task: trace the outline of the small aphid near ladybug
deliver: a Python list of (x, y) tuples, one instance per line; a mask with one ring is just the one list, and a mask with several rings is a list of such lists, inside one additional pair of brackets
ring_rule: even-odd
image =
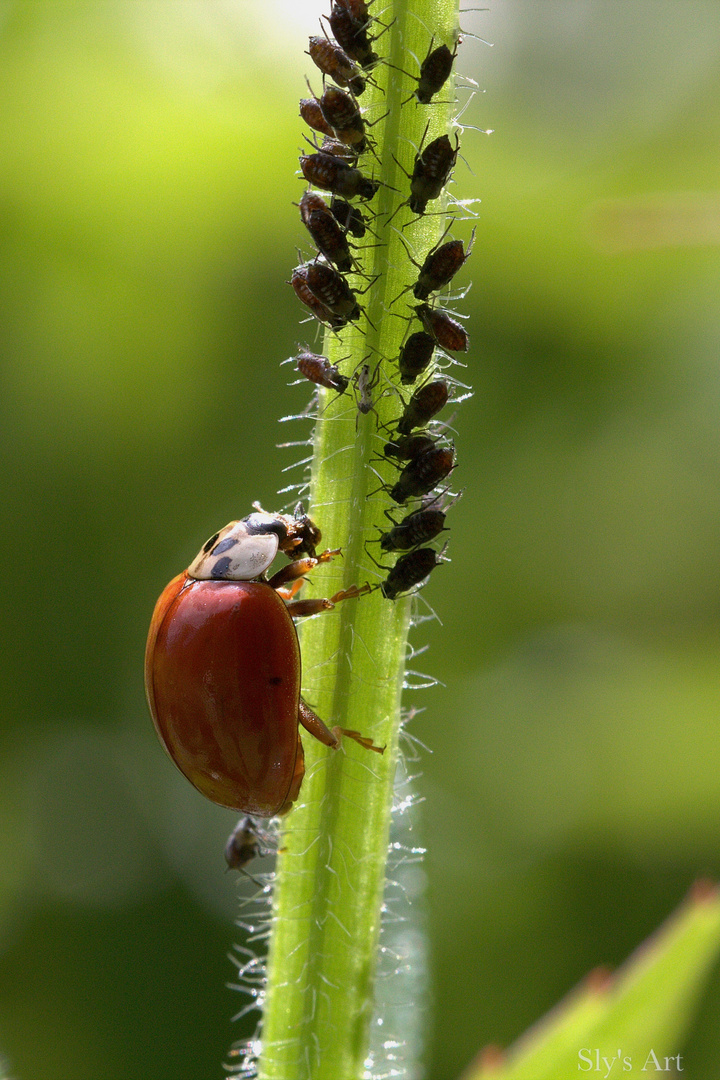
[(436, 566), (446, 560), (432, 548), (419, 548), (399, 558), (397, 562), (390, 570), (386, 579), (379, 586), (384, 596), (390, 600), (394, 600), (400, 595), (411, 590), (425, 581)]
[(403, 413), (397, 424), (397, 429), (400, 435), (409, 435), (414, 428), (423, 426), (439, 412), (447, 403), (449, 396), (449, 386), (444, 380), (438, 379), (424, 384), (415, 391), (405, 406)]
[(455, 466), (454, 448), (450, 445), (431, 449), (411, 459), (402, 471), (398, 480), (389, 492), (391, 499), (400, 504), (405, 503), (409, 498), (425, 496), (449, 475)]
[(387, 552), (408, 551), (434, 539), (445, 529), (446, 512), (431, 506), (414, 511), (409, 514), (398, 523), (394, 523), (392, 528), (382, 534), (379, 541), (382, 549)]
[(319, 152), (311, 155), (301, 155), (300, 160), (301, 171), (308, 182), (316, 187), (347, 198), (358, 197), (368, 200), (372, 198), (380, 187), (380, 183), (365, 176), (358, 169), (351, 166), (340, 158), (326, 153)]
[(310, 381), (331, 390), (335, 390), (340, 394), (345, 392), (349, 383), (349, 379), (341, 374), (336, 366), (331, 364), (326, 357), (308, 352), (302, 352), (297, 357), (297, 370)]
[(246, 873), (245, 868), (250, 862), (266, 853), (266, 850), (256, 824), (250, 816), (244, 816), (238, 823), (228, 839), (224, 853), (228, 868), (237, 870)]
[(299, 206), (301, 218), (321, 254), (343, 272), (352, 270), (353, 261), (347, 239), (336, 219), (321, 196), (309, 191), (302, 196)]
[(366, 82), (357, 65), (338, 44), (323, 36), (310, 36), (308, 54), (321, 72), (331, 78), (339, 86), (343, 88), (349, 88), (356, 97), (361, 95), (365, 90)]
[(359, 596), (368, 589), (352, 587), (327, 599), (293, 600), (305, 574), (334, 554), (294, 559), (269, 579), (264, 576), (280, 547), (298, 548), (287, 534), (297, 525), (301, 535), (307, 527), (296, 518), (259, 512), (228, 525), (208, 541), (187, 569), (171, 581), (156, 604), (148, 635), (145, 670), (149, 707), (160, 741), (177, 767), (202, 794), (219, 805), (264, 818), (286, 813), (298, 796), (305, 768), (299, 724), (326, 746), (337, 749), (343, 733), (372, 751), (383, 752), (369, 738), (342, 728), (329, 729), (300, 696), (301, 658), (293, 617), (330, 610), (337, 602)]
[(416, 305), (415, 310), (427, 333), (431, 335), (443, 349), (452, 352), (468, 351), (470, 343), (468, 335), (463, 326), (451, 317), (448, 312), (443, 309), (431, 307), (427, 304)]

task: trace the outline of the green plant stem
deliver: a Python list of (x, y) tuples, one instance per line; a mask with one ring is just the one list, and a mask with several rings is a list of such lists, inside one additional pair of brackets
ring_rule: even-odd
[[(259, 1076), (264, 1080), (357, 1080), (365, 1073), (374, 997), (373, 991), (382, 902), (411, 600), (388, 601), (378, 590), (309, 622), (302, 628), (303, 694), (328, 724), (360, 731), (387, 749), (382, 757), (345, 738), (336, 753), (304, 734), (306, 773), (298, 804), (285, 819), (273, 903)], [(326, 338), (326, 355), (349, 375), (366, 359), (377, 379), (373, 394), (375, 412), (359, 413), (350, 392), (340, 396), (322, 390), (315, 432), (310, 507), (328, 545), (341, 548), (344, 556), (313, 574), (316, 595), (331, 595), (338, 589), (386, 577), (367, 556), (366, 543), (377, 539), (391, 501), (380, 485), (398, 474), (381, 456), (387, 433), (380, 427), (397, 419), (409, 392), (397, 392), (397, 356), (409, 322), (390, 314), (409, 315), (408, 294), (396, 299), (417, 275), (402, 240), (420, 263), (443, 229), (443, 215), (429, 214), (419, 220), (404, 206), (388, 225), (388, 218), (409, 195), (409, 180), (395, 160), (410, 174), (419, 144), (448, 131), (454, 93), (450, 81), (430, 107), (407, 101), (417, 83), (382, 63), (361, 101), (368, 120), (385, 117), (369, 130), (376, 149), (363, 155), (361, 169), (384, 184), (369, 207), (378, 212), (358, 257), (361, 275), (350, 280), (356, 290), (372, 285), (360, 299), (366, 311), (360, 321)], [(453, 45), (457, 32), (457, 0), (394, 0), (383, 8), (382, 22), (390, 25), (375, 46), (391, 63), (414, 73), (431, 42)]]

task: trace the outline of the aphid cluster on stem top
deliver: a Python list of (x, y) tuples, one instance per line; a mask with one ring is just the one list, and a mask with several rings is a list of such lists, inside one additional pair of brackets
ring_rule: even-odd
[[(293, 619), (322, 613), (371, 591), (370, 584), (343, 589), (329, 598), (297, 599), (307, 573), (340, 554), (339, 548), (317, 552), (322, 533), (299, 503), (292, 514), (268, 513), (255, 503), (255, 512), (212, 535), (189, 566), (168, 584), (156, 604), (147, 640), (145, 674), (150, 711), (160, 740), (177, 767), (208, 800), (245, 813), (225, 849), (228, 865), (242, 870), (266, 845), (252, 818), (284, 815), (297, 799), (305, 770), (299, 726), (333, 750), (346, 735), (370, 751), (385, 750), (357, 731), (327, 726), (301, 697), (300, 651)], [(410, 290), (417, 301), (407, 322), (418, 320), (423, 329), (408, 332), (397, 357), (366, 354), (343, 374), (340, 363), (305, 349), (294, 358), (298, 372), (317, 386), (341, 396), (353, 389), (359, 416), (375, 412), (373, 397), (381, 376), (400, 402), (399, 415), (386, 427), (383, 456), (398, 472), (395, 482), (383, 486), (394, 507), (385, 510), (390, 525), (376, 541), (384, 555), (398, 555), (394, 565), (386, 566), (371, 558), (388, 574), (376, 587), (390, 602), (420, 586), (445, 556), (430, 545), (446, 530), (446, 512), (455, 498), (444, 485), (455, 467), (455, 449), (436, 418), (451, 398), (455, 380), (437, 370), (453, 362), (450, 353), (467, 351), (470, 342), (463, 326), (433, 302), (467, 260), (471, 246), (444, 236), (418, 262), (405, 250), (418, 275), (388, 307)], [(301, 220), (317, 249), (317, 256), (292, 270), (291, 286), (313, 317), (336, 332), (361, 318), (362, 308), (345, 275), (358, 270), (349, 236), (361, 240), (369, 229), (366, 210), (347, 200), (372, 201), (380, 185), (360, 158), (374, 153), (369, 123), (358, 102), (381, 59), (372, 48), (387, 28), (370, 14), (371, 0), (332, 0), (327, 22), (334, 36), (310, 37), (308, 53), (323, 76), (323, 93), (301, 100), (301, 116), (325, 141), (300, 158), (301, 172), (310, 185), (299, 202)], [(387, 219), (387, 225), (403, 205), (419, 216), (440, 196), (458, 157), (458, 140), (442, 135), (417, 149), (407, 197)], [(418, 74), (403, 73), (415, 82), (415, 107), (428, 105), (449, 79), (460, 38), (451, 48), (431, 40)], [(268, 577), (267, 572), (277, 553), (285, 553), (289, 563)]]
[[(369, 206), (381, 185), (372, 176), (374, 149), (368, 120), (359, 101), (379, 64), (386, 64), (416, 85), (400, 107), (431, 106), (450, 78), (461, 38), (447, 44), (432, 37), (416, 74), (381, 60), (373, 48), (387, 28), (370, 13), (371, 4), (358, 0), (333, 0), (326, 21), (333, 36), (310, 36), (308, 54), (322, 76), (322, 93), (318, 96), (307, 79), (311, 96), (300, 100), (300, 114), (313, 133), (313, 151), (301, 154), (300, 169), (309, 186), (299, 201), (300, 217), (318, 253), (292, 271), (291, 283), (299, 299), (319, 321), (337, 332), (361, 317), (363, 309), (345, 275), (358, 271), (351, 237), (361, 239), (369, 228)], [(437, 377), (437, 369), (452, 364), (452, 355), (468, 351), (470, 338), (460, 322), (436, 303), (436, 296), (449, 285), (469, 257), (475, 233), (466, 247), (460, 239), (446, 239), (450, 225), (438, 242), (417, 261), (399, 230), (408, 258), (417, 273), (390, 305), (391, 309), (409, 291), (418, 303), (409, 306), (408, 324), (417, 319), (422, 329), (410, 329), (395, 358), (378, 356), (374, 365), (348, 357), (347, 374), (325, 356), (303, 350), (294, 358), (297, 369), (307, 380), (337, 394), (354, 393), (359, 413), (374, 412), (372, 392), (384, 373), (387, 384), (403, 404), (385, 447), (385, 458), (400, 470), (396, 482), (385, 487), (390, 499), (399, 506), (421, 499), (400, 522), (391, 517), (392, 527), (379, 538), (383, 553), (402, 552), (392, 568), (373, 560), (389, 574), (378, 586), (391, 601), (422, 584), (443, 556), (427, 546), (445, 529), (444, 485), (455, 466), (455, 451), (436, 418), (451, 397), (454, 379)], [(458, 157), (460, 139), (443, 134), (426, 142), (429, 122), (416, 153), (406, 195), (387, 218), (387, 225), (404, 206), (419, 218), (442, 196)]]

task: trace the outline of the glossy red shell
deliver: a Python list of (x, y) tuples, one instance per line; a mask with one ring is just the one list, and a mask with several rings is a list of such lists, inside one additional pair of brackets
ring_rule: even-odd
[(264, 582), (198, 581), (183, 573), (171, 581), (159, 599), (152, 618), (146, 652), (146, 685), (150, 709), (160, 740), (177, 767), (199, 791), (218, 805), (269, 818), (295, 797), (302, 777), (302, 749), (297, 728), (301, 670), (299, 645), (294, 625), (283, 599)]

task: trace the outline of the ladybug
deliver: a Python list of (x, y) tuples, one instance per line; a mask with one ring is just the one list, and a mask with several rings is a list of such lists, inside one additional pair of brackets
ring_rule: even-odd
[[(314, 545), (321, 535), (306, 515), (293, 517), (259, 511), (230, 524), (208, 540), (186, 571), (174, 578), (161, 594), (152, 617), (146, 649), (145, 674), (149, 707), (160, 741), (177, 767), (199, 791), (216, 804), (262, 818), (286, 813), (298, 796), (304, 773), (304, 754), (298, 724), (324, 744), (336, 750), (344, 733), (375, 752), (384, 751), (356, 732), (327, 727), (301, 697), (301, 655), (293, 618), (331, 609), (335, 603), (370, 590), (354, 586), (327, 599), (293, 600), (305, 573), (339, 553), (328, 550), (316, 557), (297, 557), (299, 547)], [(280, 549), (293, 560), (267, 580), (264, 574)]]

